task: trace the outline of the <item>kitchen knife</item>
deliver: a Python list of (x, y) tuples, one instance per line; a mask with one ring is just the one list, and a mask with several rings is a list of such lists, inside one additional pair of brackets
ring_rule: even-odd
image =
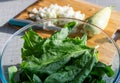
[[(34, 22), (30, 20), (26, 20), (16, 19), (12, 18), (14, 19), (10, 19), (8, 22), (8, 24), (21, 27), (25, 26), (29, 24), (34, 23)], [(49, 26), (45, 27), (45, 25), (40, 23), (36, 23), (36, 25), (34, 27), (38, 29), (52, 30), (60, 30), (62, 28), (55, 26)]]

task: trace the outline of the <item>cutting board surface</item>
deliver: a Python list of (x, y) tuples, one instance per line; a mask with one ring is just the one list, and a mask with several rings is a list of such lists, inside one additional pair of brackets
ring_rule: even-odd
[[(21, 19), (29, 19), (28, 15), (28, 11), (30, 11), (34, 8), (44, 7), (48, 7), (51, 4), (57, 4), (62, 6), (66, 5), (70, 5), (75, 11), (80, 11), (86, 15), (85, 19), (86, 18), (87, 18), (94, 14), (96, 12), (100, 9), (101, 9), (101, 7), (87, 2), (80, 0), (82, 1), (78, 0), (40, 0), (38, 1), (32, 5), (30, 6), (25, 10), (14, 18)], [(105, 38), (103, 37), (101, 35), (97, 36), (91, 39), (96, 40), (96, 38), (100, 44), (101, 42), (100, 46), (102, 47), (98, 50), (104, 50), (104, 53), (99, 55), (99, 60), (107, 64), (111, 64), (111, 62), (113, 59), (115, 54), (113, 53), (115, 53), (114, 50), (115, 50), (111, 44), (103, 42), (102, 40), (98, 40), (98, 39), (102, 38), (103, 39)], [(120, 12), (114, 11), (113, 11), (110, 18), (108, 25), (105, 29), (104, 31), (111, 37), (112, 37), (112, 36), (118, 28), (119, 30), (120, 28)], [(41, 34), (42, 34), (43, 37), (50, 35), (52, 33), (48, 33), (40, 31), (41, 32), (37, 32)], [(93, 42), (89, 42), (89, 43), (94, 44)], [(120, 43), (119, 41), (118, 43)]]

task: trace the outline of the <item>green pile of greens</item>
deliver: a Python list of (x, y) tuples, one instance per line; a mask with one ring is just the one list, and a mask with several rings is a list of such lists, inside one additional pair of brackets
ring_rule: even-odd
[[(104, 82), (103, 77), (105, 74), (110, 77), (113, 76), (114, 73), (110, 66), (108, 66), (98, 61), (98, 51), (94, 48), (88, 47), (86, 44), (87, 39), (87, 35), (85, 34), (82, 38), (76, 37), (77, 38), (72, 38), (68, 37), (68, 36), (73, 29), (73, 28), (76, 24), (76, 22), (69, 22), (59, 31), (54, 33), (50, 38), (42, 38), (35, 32), (31, 29), (27, 32), (25, 34), (22, 38), (24, 39), (24, 45), (22, 49), (22, 62), (20, 65), (20, 69), (18, 70), (15, 67), (15, 66), (9, 67), (9, 82), (12, 83), (105, 83), (105, 80)], [(19, 74), (20, 72), (19, 80), (15, 80), (15, 73), (17, 73), (17, 71), (20, 71)], [(15, 72), (14, 70), (15, 68)]]

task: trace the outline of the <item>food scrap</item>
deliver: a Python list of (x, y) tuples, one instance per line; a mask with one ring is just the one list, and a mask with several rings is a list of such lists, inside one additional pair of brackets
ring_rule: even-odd
[(81, 11), (74, 11), (74, 9), (68, 5), (64, 6), (60, 6), (56, 4), (52, 4), (48, 7), (43, 7), (45, 8), (40, 7), (39, 9), (34, 8), (32, 11), (30, 11), (29, 17), (34, 20), (39, 20), (43, 18), (57, 18), (61, 17), (72, 18), (83, 20), (85, 19), (85, 14), (82, 14)]

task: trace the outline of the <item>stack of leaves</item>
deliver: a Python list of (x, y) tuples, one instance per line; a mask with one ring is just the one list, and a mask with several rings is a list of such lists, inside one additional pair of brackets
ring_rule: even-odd
[(61, 30), (57, 32), (56, 32), (49, 38), (43, 38), (41, 37), (35, 32), (31, 29), (27, 32), (25, 34), (23, 37), (24, 41), (24, 45), (22, 49), (22, 62), (20, 65), (20, 77), (19, 81), (12, 80), (15, 78), (11, 78), (9, 79), (11, 83), (13, 83), (13, 81), (16, 83), (102, 83), (106, 82), (103, 80), (103, 78), (105, 74), (109, 76), (110, 77), (114, 74), (113, 71), (110, 66), (106, 66), (106, 65), (98, 61), (98, 51), (94, 48), (88, 47), (86, 44), (87, 39), (87, 35), (85, 34), (82, 38), (76, 37), (77, 38), (72, 38), (68, 37), (69, 33), (73, 30), (73, 28), (76, 24), (76, 22), (71, 22), (67, 24)]

